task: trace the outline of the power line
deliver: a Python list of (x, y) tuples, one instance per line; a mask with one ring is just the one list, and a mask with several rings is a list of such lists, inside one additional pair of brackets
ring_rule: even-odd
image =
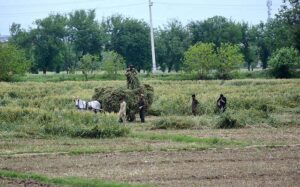
[[(61, 2), (52, 2), (44, 3), (38, 2), (40, 3), (35, 3), (27, 4), (29, 3), (23, 4), (12, 4), (0, 5), (0, 8), (12, 8), (23, 7), (21, 8), (28, 7), (32, 8), (31, 7), (47, 6), (51, 6), (68, 5), (81, 4), (96, 3), (108, 1), (109, 0), (71, 0), (73, 1)], [(144, 0), (138, 0), (141, 1), (146, 1)], [(128, 3), (128, 0), (127, 1)]]
[[(96, 10), (100, 9), (104, 9), (121, 8), (132, 7), (137, 6), (144, 5), (146, 4), (145, 2), (143, 3), (127, 4), (122, 5), (110, 6), (101, 7), (99, 6), (100, 7), (90, 8), (92, 9), (96, 9)], [(0, 15), (8, 15), (25, 14), (34, 14), (45, 13), (45, 11), (34, 11), (35, 12), (29, 11), (31, 12), (21, 12), (5, 13), (0, 13)], [(74, 9), (69, 9), (71, 10), (55, 11), (46, 11), (48, 13), (66, 13), (74, 11)], [(87, 10), (91, 10), (89, 9), (84, 9)]]
[(75, 4), (88, 3), (98, 1), (98, 2), (101, 1), (106, 1), (104, 0), (75, 0), (66, 2), (61, 2), (57, 3), (59, 2), (43, 3), (42, 4), (40, 3), (22, 4), (6, 5), (1, 5), (0, 8), (9, 8), (20, 7), (25, 8), (23, 7), (44, 6), (49, 6), (53, 5), (55, 6), (62, 5)]
[(157, 2), (155, 3), (159, 5), (182, 6), (200, 6), (223, 7), (253, 7), (258, 8), (260, 7), (265, 8), (261, 5), (263, 4), (221, 4), (217, 3), (219, 4), (207, 3), (181, 3), (173, 2), (169, 2), (159, 1), (161, 2)]

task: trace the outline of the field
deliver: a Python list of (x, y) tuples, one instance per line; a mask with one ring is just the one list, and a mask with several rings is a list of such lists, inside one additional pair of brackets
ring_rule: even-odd
[[(136, 122), (132, 123), (119, 124), (117, 114), (94, 114), (90, 112), (81, 112), (76, 110), (72, 97), (77, 96), (88, 101), (92, 97), (95, 88), (110, 86), (125, 86), (125, 81), (77, 81), (0, 83), (0, 186), (190, 186), (298, 186), (300, 181), (300, 79), (283, 80), (263, 79), (254, 79), (219, 81), (173, 81), (153, 80), (145, 78), (143, 82), (153, 85), (155, 92), (154, 102), (148, 113), (145, 124), (140, 124), (138, 116)], [(228, 98), (228, 109), (223, 115), (215, 112), (215, 104), (220, 92)], [(200, 103), (198, 116), (191, 116), (191, 94), (195, 94)]]

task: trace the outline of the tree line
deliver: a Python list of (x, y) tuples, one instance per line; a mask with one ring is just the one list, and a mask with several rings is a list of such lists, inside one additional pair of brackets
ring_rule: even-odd
[[(19, 24), (13, 23), (10, 28), (11, 36), (8, 43), (24, 51), (26, 62), (30, 61), (30, 69), (31, 73), (54, 71), (58, 73), (63, 70), (71, 73), (78, 69), (87, 73), (101, 68), (111, 72), (115, 72), (131, 64), (138, 70), (152, 71), (149, 24), (142, 20), (116, 15), (97, 21), (95, 10), (77, 10), (68, 14), (52, 14), (45, 18), (36, 20), (33, 27), (26, 30)], [(215, 16), (202, 21), (192, 21), (185, 25), (177, 20), (171, 20), (165, 25), (155, 30), (155, 37), (157, 64), (162, 71), (177, 71), (184, 70), (188, 71), (197, 70), (199, 74), (216, 69), (221, 78), (225, 76), (226, 72), (243, 65), (250, 70), (256, 66), (258, 61), (261, 61), (263, 70), (268, 67), (271, 58), (283, 48), (296, 53), (296, 59), (300, 48), (300, 23), (299, 18), (300, 12), (299, 0), (284, 0), (283, 5), (276, 17), (264, 23), (262, 22), (256, 25), (250, 25), (244, 22), (236, 22), (221, 16)]]

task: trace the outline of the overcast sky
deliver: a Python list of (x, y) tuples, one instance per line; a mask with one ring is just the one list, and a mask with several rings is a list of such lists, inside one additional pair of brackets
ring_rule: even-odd
[[(8, 35), (10, 26), (13, 22), (22, 24), (23, 29), (33, 25), (34, 20), (43, 18), (52, 13), (67, 13), (79, 9), (96, 9), (97, 19), (100, 21), (103, 17), (107, 17), (116, 14), (121, 14), (125, 16), (141, 19), (149, 22), (148, 0), (0, 0), (0, 35)], [(153, 9), (153, 21), (154, 27), (162, 26), (172, 19), (177, 19), (185, 24), (193, 20), (202, 20), (216, 15), (220, 15), (235, 21), (243, 21), (254, 24), (267, 20), (267, 11), (266, 0), (151, 0), (154, 2)], [(272, 16), (277, 13), (283, 0), (272, 0)]]

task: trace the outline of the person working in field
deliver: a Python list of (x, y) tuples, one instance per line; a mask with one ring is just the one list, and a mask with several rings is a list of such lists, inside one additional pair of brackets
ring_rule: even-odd
[(118, 114), (119, 116), (119, 122), (122, 123), (126, 121), (126, 105), (127, 105), (125, 101), (125, 98), (124, 97), (120, 99), (120, 109)]
[(139, 87), (140, 85), (137, 75), (137, 71), (132, 64), (131, 66), (130, 64), (129, 68), (127, 68), (125, 75), (127, 79), (127, 89), (134, 89)]
[(192, 97), (192, 113), (195, 117), (197, 114), (197, 108), (199, 103), (197, 99), (196, 98), (195, 94), (193, 94)]
[(225, 111), (227, 107), (226, 104), (227, 106), (227, 101), (226, 97), (222, 94), (220, 94), (220, 96), (217, 101), (217, 108), (218, 108), (220, 112), (225, 112)]
[(146, 102), (144, 98), (144, 96), (142, 93), (140, 96), (140, 99), (138, 103), (139, 109), (139, 113), (141, 121), (141, 123), (144, 123), (145, 121), (146, 104)]

